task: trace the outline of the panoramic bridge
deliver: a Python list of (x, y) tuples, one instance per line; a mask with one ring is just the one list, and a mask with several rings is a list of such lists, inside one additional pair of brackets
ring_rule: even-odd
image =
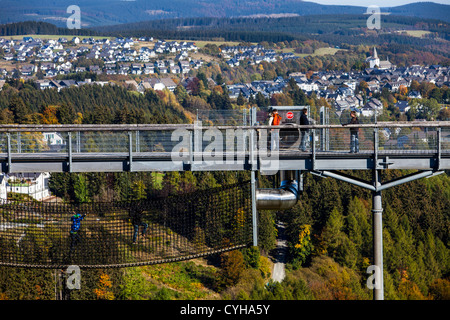
[[(152, 125), (0, 125), (0, 163), (2, 172), (93, 172), (186, 171), (214, 171), (259, 170), (264, 167), (263, 161), (277, 159), (278, 170), (304, 170), (313, 171), (336, 170), (401, 169), (438, 170), (450, 169), (450, 121), (421, 122), (379, 122), (375, 124), (347, 125), (310, 125), (301, 127), (309, 130), (308, 151), (300, 151), (298, 147), (300, 142), (299, 125), (291, 124), (277, 126), (280, 133), (279, 149), (274, 151), (270, 149), (272, 127), (266, 125), (250, 126), (204, 126), (200, 124)], [(358, 153), (350, 153), (350, 127), (360, 127), (359, 138), (360, 149)]]
[[(196, 121), (192, 124), (86, 125), (0, 125), (0, 164), (3, 173), (70, 172), (132, 172), (171, 171), (251, 171), (250, 183), (186, 196), (179, 201), (174, 198), (129, 203), (69, 205), (43, 205), (31, 204), (32, 208), (15, 203), (3, 204), (3, 217), (0, 221), (0, 245), (9, 249), (2, 252), (0, 264), (14, 266), (53, 267), (75, 262), (85, 267), (106, 266), (128, 266), (173, 261), (241, 247), (248, 244), (245, 234), (251, 234), (250, 242), (257, 246), (257, 210), (281, 210), (293, 207), (301, 195), (303, 173), (308, 172), (323, 177), (330, 177), (371, 190), (373, 197), (374, 266), (378, 268), (377, 276), (382, 275), (383, 265), (382, 240), (382, 215), (381, 194), (382, 190), (417, 179), (434, 176), (450, 169), (450, 121), (382, 122), (354, 125), (329, 124), (325, 122), (302, 127), (295, 123), (286, 123), (276, 128), (259, 124), (253, 110), (243, 124), (215, 125), (207, 121)], [(70, 226), (55, 212), (70, 212), (76, 209), (91, 213), (90, 228), (85, 242), (95, 244), (85, 256), (72, 256), (72, 246), (60, 232)], [(148, 213), (148, 219), (155, 222), (149, 226), (156, 242), (137, 249), (124, 240), (130, 236), (128, 213), (141, 210)], [(29, 234), (44, 236), (44, 232), (49, 232), (53, 250), (43, 252), (20, 247)], [(260, 189), (257, 184), (257, 174), (279, 175), (281, 183), (280, 188)], [(393, 181), (380, 181), (380, 171), (387, 169), (406, 169), (413, 172)], [(350, 152), (350, 128), (359, 128), (359, 149), (357, 153)], [(352, 170), (372, 170), (372, 181), (364, 181), (347, 174)], [(383, 299), (383, 278), (375, 278), (374, 299)], [(188, 230), (182, 228), (188, 225), (186, 212), (196, 212), (198, 220)], [(307, 129), (307, 151), (298, 150), (303, 129)], [(27, 261), (24, 250), (31, 250), (40, 262)], [(50, 225), (54, 231), (29, 231), (32, 219), (38, 221), (32, 226), (37, 230), (44, 230)], [(107, 257), (117, 255), (117, 263), (111, 263)], [(225, 234), (224, 230), (231, 227), (234, 232)], [(128, 254), (126, 264), (122, 257), (124, 252)], [(160, 240), (167, 234), (171, 235), (169, 240)], [(169, 218), (168, 212), (175, 212), (174, 218)], [(166, 258), (157, 259), (157, 252)], [(97, 248), (101, 242), (106, 247)], [(173, 256), (166, 256), (169, 250)]]

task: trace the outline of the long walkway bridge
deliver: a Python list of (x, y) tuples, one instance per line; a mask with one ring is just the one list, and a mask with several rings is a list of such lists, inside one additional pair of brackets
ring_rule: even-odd
[[(264, 162), (272, 160), (271, 165), (279, 165), (278, 170), (308, 170), (313, 171), (336, 170), (400, 169), (441, 170), (450, 169), (450, 121), (434, 122), (380, 122), (376, 124), (348, 125), (309, 125), (309, 145), (306, 152), (299, 151), (300, 136), (299, 125), (280, 125), (280, 147), (274, 152), (270, 149), (272, 126), (202, 126), (202, 124), (152, 125), (0, 125), (0, 164), (3, 172), (68, 172), (173, 171), (257, 170), (264, 169)], [(359, 127), (359, 153), (350, 153), (350, 127)]]
[[(382, 272), (382, 218), (381, 193), (384, 189), (410, 181), (439, 174), (450, 168), (450, 121), (414, 122), (382, 122), (347, 126), (323, 123), (305, 126), (289, 123), (274, 127), (258, 124), (255, 117), (241, 125), (212, 125), (208, 122), (197, 121), (193, 124), (149, 125), (0, 125), (0, 165), (3, 173), (68, 172), (139, 172), (162, 171), (251, 171), (251, 181), (232, 186), (184, 195), (178, 198), (150, 199), (137, 201), (105, 203), (67, 204), (5, 202), (1, 205), (0, 224), (0, 265), (52, 268), (75, 264), (85, 267), (112, 266), (116, 267), (156, 263), (185, 259), (257, 244), (257, 211), (267, 209), (285, 209), (293, 206), (301, 195), (303, 171), (326, 177), (331, 177), (371, 190), (373, 195), (374, 263)], [(68, 236), (73, 212), (86, 213), (84, 239)], [(264, 174), (278, 174), (282, 182), (279, 189), (257, 189), (257, 172)], [(415, 172), (396, 180), (384, 182), (380, 180), (380, 169), (409, 169)], [(372, 170), (372, 181), (363, 181), (341, 172), (348, 170)], [(351, 127), (359, 129), (359, 152), (350, 154)], [(130, 239), (139, 234), (145, 228), (148, 241), (133, 245)], [(383, 299), (383, 282), (381, 276), (374, 292), (375, 299)], [(302, 137), (302, 129), (307, 129), (307, 151), (298, 150)], [(135, 229), (132, 222), (137, 213), (143, 215), (143, 223)]]

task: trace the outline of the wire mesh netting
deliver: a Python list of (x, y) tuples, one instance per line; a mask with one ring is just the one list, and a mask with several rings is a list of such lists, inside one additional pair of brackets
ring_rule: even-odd
[(208, 190), (202, 190), (178, 195), (134, 201), (91, 202), (79, 203), (6, 201), (0, 205), (0, 265), (42, 268), (60, 268), (70, 265), (77, 265), (81, 267), (117, 267), (152, 264), (188, 259), (243, 247), (250, 244), (252, 231), (250, 183), (244, 182)]

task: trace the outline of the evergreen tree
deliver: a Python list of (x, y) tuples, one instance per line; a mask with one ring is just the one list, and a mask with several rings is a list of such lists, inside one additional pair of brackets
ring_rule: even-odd
[(11, 100), (8, 108), (12, 113), (14, 118), (14, 122), (18, 124), (24, 124), (28, 123), (28, 116), (30, 112), (29, 111), (23, 100), (19, 96), (15, 95), (14, 95)]
[(245, 99), (242, 93), (243, 92), (239, 92), (239, 94), (237, 100), (237, 105), (241, 106), (245, 104)]
[(56, 115), (60, 124), (73, 124), (75, 123), (77, 119), (77, 115), (74, 108), (72, 104), (69, 104), (65, 103), (63, 104), (57, 108)]

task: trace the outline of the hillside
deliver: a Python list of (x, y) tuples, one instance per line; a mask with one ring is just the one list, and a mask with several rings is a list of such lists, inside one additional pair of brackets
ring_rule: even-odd
[[(279, 15), (297, 16), (331, 14), (362, 14), (366, 12), (366, 7), (348, 6), (333, 6), (298, 0), (288, 0), (284, 1), (272, 0), (225, 0), (221, 1), (205, 0), (175, 0), (168, 2), (153, 0), (120, 1), (110, 0), (93, 1), (81, 0), (76, 3), (82, 9), (82, 28), (136, 22), (141, 21), (174, 18), (199, 17), (231, 17)], [(70, 16), (66, 11), (67, 7), (74, 4), (73, 1), (65, 0), (58, 1), (46, 0), (39, 1), (25, 0), (20, 2), (9, 0), (1, 0), (0, 23), (8, 23), (28, 20), (43, 21), (52, 23), (65, 28), (66, 18)], [(440, 19), (446, 21), (450, 21), (449, 6), (430, 2), (425, 2), (390, 8), (383, 8), (382, 11), (397, 15), (424, 18)]]
[[(409, 47), (401, 50), (409, 53), (411, 45), (416, 49), (445, 55), (449, 55), (450, 25), (439, 20), (397, 16), (383, 16), (381, 20), (382, 29), (378, 30), (368, 30), (366, 24), (367, 17), (362, 14), (330, 14), (274, 18), (265, 17), (253, 18), (216, 18), (212, 17), (153, 20), (103, 27), (92, 28), (91, 30), (103, 35), (140, 37), (145, 36), (164, 39), (214, 40), (256, 42), (266, 41), (271, 42), (277, 42), (297, 40), (302, 41), (310, 39), (321, 41), (331, 45), (344, 48), (345, 45), (391, 45)], [(410, 30), (411, 34), (403, 30)], [(426, 36), (416, 36), (422, 34)]]

